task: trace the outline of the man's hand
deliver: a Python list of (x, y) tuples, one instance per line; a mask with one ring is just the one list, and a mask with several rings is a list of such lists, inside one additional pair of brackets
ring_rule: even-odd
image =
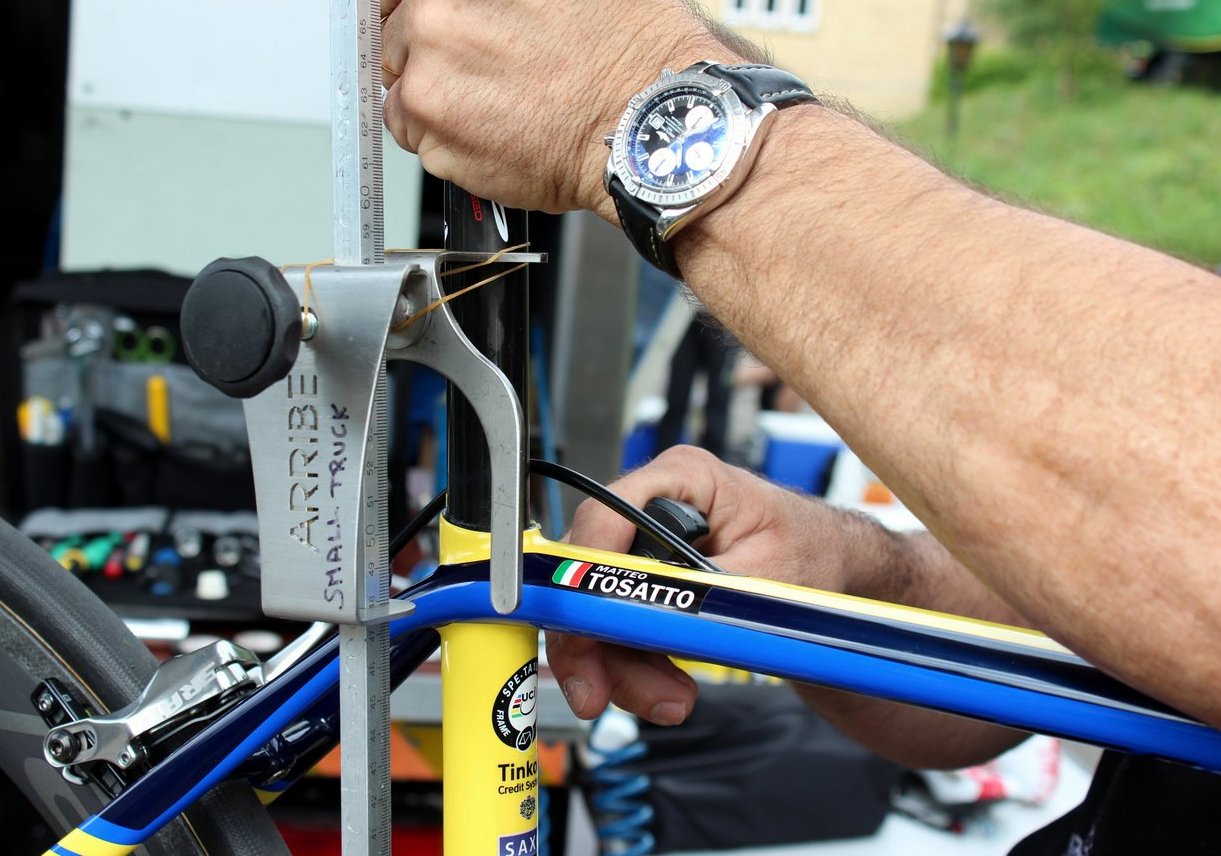
[[(928, 534), (898, 535), (860, 514), (835, 508), (770, 483), (745, 470), (727, 465), (710, 454), (694, 447), (674, 447), (610, 487), (638, 507), (657, 495), (691, 503), (708, 517), (710, 534), (697, 546), (725, 569), (785, 582), (1016, 624), (1024, 620), (1002, 603)], [(696, 682), (664, 656), (553, 632), (547, 634), (548, 661), (574, 712), (585, 719), (598, 716), (610, 701), (657, 725), (680, 724), (693, 709), (698, 692)], [(796, 690), (840, 730), (881, 754), (916, 767), (955, 767), (987, 760), (1023, 738), (1018, 732), (901, 705), (799, 684)], [(630, 546), (636, 529), (617, 514), (591, 499), (578, 508), (568, 541), (623, 553)]]
[[(767, 482), (745, 470), (726, 465), (711, 454), (692, 447), (675, 447), (610, 487), (624, 498), (641, 507), (652, 497), (665, 496), (689, 503), (707, 516), (711, 533), (697, 546), (725, 569), (795, 584), (837, 590), (849, 590), (846, 558), (853, 557), (855, 569), (878, 569), (891, 563), (895, 541), (871, 522)], [(696, 683), (663, 655), (645, 653), (559, 633), (547, 634), (548, 661), (576, 715), (593, 719), (610, 701), (656, 724), (678, 724), (690, 713), (697, 694)], [(581, 545), (622, 552), (628, 549), (636, 533), (633, 525), (592, 499), (578, 508), (568, 540)]]
[(682, 0), (618, 0), (612, 3), (555, 3), (544, 0), (382, 0), (385, 122), (399, 145), (420, 155), (424, 169), (473, 193), (513, 207), (559, 212), (575, 209), (595, 210), (615, 223), (613, 206), (600, 184), (608, 152), (602, 139), (613, 130), (631, 95), (653, 81), (664, 66), (680, 68), (700, 59), (734, 60), (739, 58), (712, 35)]

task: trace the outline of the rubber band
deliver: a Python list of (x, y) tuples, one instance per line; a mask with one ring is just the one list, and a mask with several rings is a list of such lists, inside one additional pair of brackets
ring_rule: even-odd
[(312, 288), (311, 273), (316, 267), (334, 265), (334, 258), (313, 262), (304, 266), (303, 302), (302, 311), (303, 315), (308, 315), (310, 312), (310, 301), (312, 293)]
[[(527, 267), (527, 263), (520, 263), (499, 273), (493, 275), (434, 301), (391, 327), (391, 332), (400, 332), (425, 315), (454, 299)], [(445, 271), (440, 276), (447, 276), (465, 273), (478, 268), (497, 263), (504, 255), (528, 248), (528, 241), (519, 244), (503, 248), (485, 259)], [(303, 314), (309, 314), (312, 290), (311, 273), (317, 267), (335, 265), (335, 260), (331, 258), (304, 264), (303, 302), (302, 309)], [(390, 249), (385, 251), (387, 254), (394, 253), (421, 252), (420, 250)], [(298, 265), (285, 265), (280, 267), (281, 272)]]
[[(503, 277), (527, 267), (527, 263), (521, 263), (478, 282), (465, 287), (456, 292), (444, 296), (421, 309), (391, 327), (391, 332), (399, 332), (406, 328), (419, 319), (454, 299)], [(470, 266), (477, 267), (490, 262), (490, 261)]]
[[(430, 312), (458, 297), (526, 267), (526, 263), (522, 263), (436, 300), (404, 319), (392, 325), (391, 332), (400, 332)], [(528, 241), (519, 244), (503, 248), (485, 259), (445, 271), (441, 275), (442, 277), (463, 273), (498, 262), (504, 255), (528, 248)]]
[(495, 263), (504, 255), (515, 251), (525, 249), (529, 247), (529, 243), (525, 242), (517, 245), (506, 247), (495, 253), (482, 261), (476, 262), (460, 267), (451, 269), (441, 274), (441, 276), (448, 276), (463, 273), (477, 268), (483, 266)]

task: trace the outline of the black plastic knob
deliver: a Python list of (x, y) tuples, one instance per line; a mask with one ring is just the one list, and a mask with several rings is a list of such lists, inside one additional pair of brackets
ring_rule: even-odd
[(300, 304), (280, 270), (266, 260), (256, 257), (236, 259), (220, 258), (203, 269), (193, 282), (184, 299), (180, 320), (185, 355), (188, 362), (201, 378), (227, 395), (238, 398), (248, 398), (256, 395), (287, 375), (296, 359), (300, 344), (302, 321)]

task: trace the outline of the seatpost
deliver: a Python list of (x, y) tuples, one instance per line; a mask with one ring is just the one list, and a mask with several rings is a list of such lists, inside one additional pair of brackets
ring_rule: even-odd
[[(534, 627), (505, 623), (477, 622), (440, 627), (442, 644), (444, 852), (448, 854), (500, 853), (538, 853), (538, 813), (541, 807), (537, 740), (538, 632)], [(442, 564), (462, 540), (485, 538), (491, 524), (491, 455), (476, 412), (452, 381), (448, 388), (448, 500), (441, 532)], [(453, 300), (449, 305), (468, 340), (503, 372), (524, 407), (527, 394), (529, 326), (526, 268), (522, 269)], [(527, 241), (526, 213), (478, 198), (447, 182), (445, 189), (446, 250), (494, 253)], [(450, 294), (489, 275), (487, 267), (441, 278), (445, 292)], [(527, 522), (523, 499), (518, 522), (518, 532)], [(530, 447), (526, 438), (521, 453)]]
[[(529, 308), (528, 299), (528, 268), (522, 268), (450, 303), (453, 315), (472, 344), (505, 374), (526, 410), (528, 387)], [(446, 517), (451, 523), (469, 529), (487, 532), (490, 524), (490, 458), (485, 436), (475, 411), (451, 381), (447, 393), (448, 432), (447, 499)], [(495, 253), (528, 241), (527, 212), (505, 207), (470, 194), (448, 181), (444, 186), (444, 209), (447, 250)], [(487, 269), (479, 269), (443, 278), (442, 285), (447, 295), (488, 276)]]

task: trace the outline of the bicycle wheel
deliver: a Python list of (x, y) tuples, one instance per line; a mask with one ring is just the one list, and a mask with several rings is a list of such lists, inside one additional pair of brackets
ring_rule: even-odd
[[(0, 520), (0, 821), (9, 839), (6, 852), (40, 853), (105, 804), (106, 795), (90, 786), (72, 785), (43, 760), (42, 743), (48, 729), (29, 702), (37, 683), (53, 676), (103, 711), (120, 708), (138, 694), (157, 665), (154, 657), (128, 630), (121, 620), (78, 580), (12, 527)], [(240, 783), (228, 783), (213, 790), (182, 816), (167, 826), (139, 852), (153, 854), (285, 854), (289, 853), (272, 820), (251, 790)]]

